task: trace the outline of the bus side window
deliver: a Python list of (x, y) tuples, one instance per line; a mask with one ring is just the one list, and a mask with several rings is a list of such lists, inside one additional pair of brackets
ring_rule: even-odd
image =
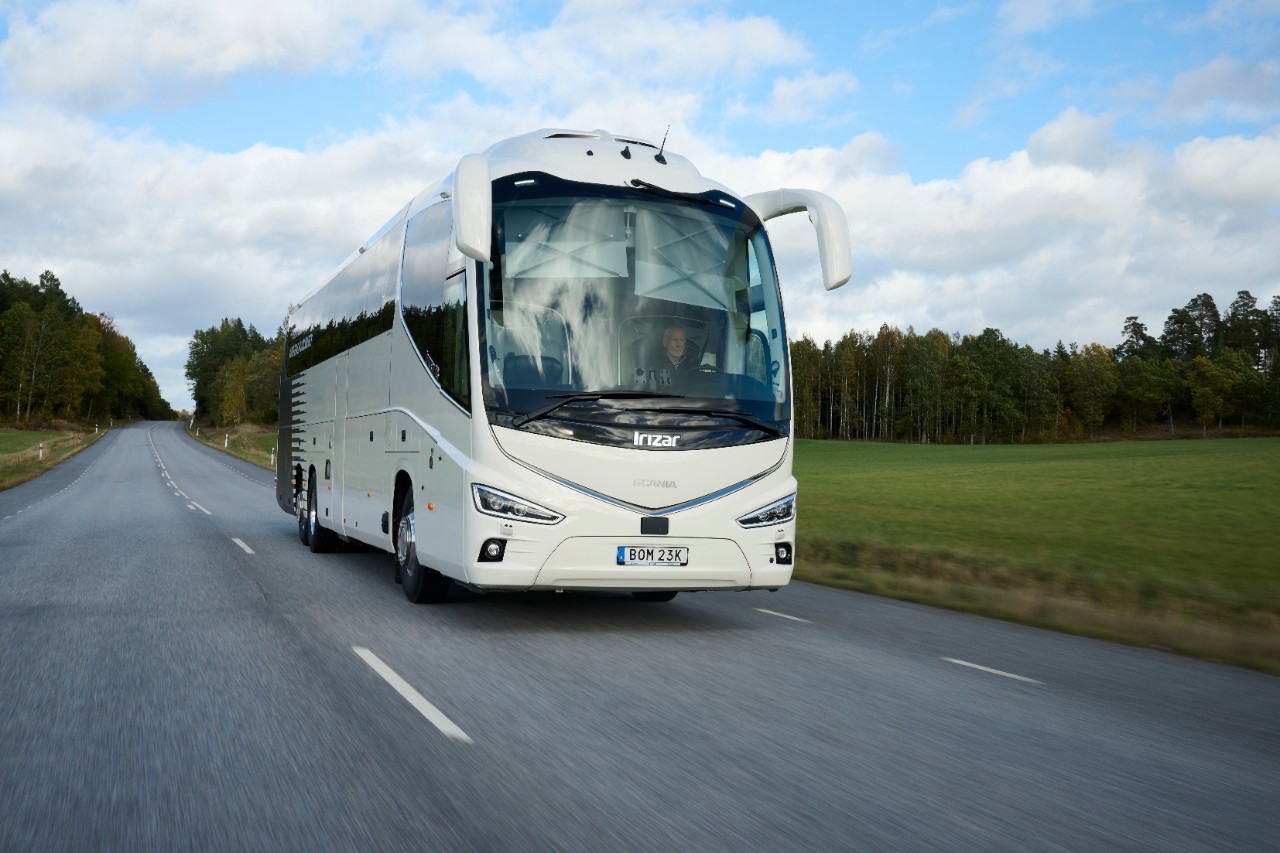
[(450, 263), (452, 211), (450, 201), (442, 201), (421, 212), (409, 222), (404, 251), (402, 301), (401, 308), (406, 326), (426, 366), (446, 393), (464, 407), (469, 407), (470, 395), (469, 361), (467, 355), (466, 298), (464, 264), (456, 264), (459, 271), (446, 277), (450, 268), (455, 265)]

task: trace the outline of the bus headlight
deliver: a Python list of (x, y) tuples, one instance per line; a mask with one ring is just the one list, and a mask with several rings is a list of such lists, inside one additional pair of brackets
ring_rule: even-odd
[(562, 520), (564, 516), (519, 498), (484, 485), (473, 484), (472, 489), (475, 506), (481, 513), (506, 519), (542, 524), (554, 524)]
[(753, 528), (785, 523), (795, 520), (795, 499), (797, 495), (793, 494), (785, 498), (737, 519), (737, 523), (745, 528)]

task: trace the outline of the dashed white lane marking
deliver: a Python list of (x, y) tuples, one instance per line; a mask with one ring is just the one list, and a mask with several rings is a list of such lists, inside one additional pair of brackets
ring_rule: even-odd
[(212, 515), (212, 513), (198, 503), (190, 500), (190, 505), (198, 509), (203, 512), (207, 515)]
[(251, 555), (255, 553), (247, 544), (240, 539), (233, 537), (232, 540), (234, 542), (246, 553)]
[(405, 681), (393, 670), (367, 648), (354, 646), (353, 651), (421, 714), (439, 730), (449, 738), (469, 744), (473, 743), (472, 739), (460, 728)]
[(808, 624), (812, 624), (811, 621), (798, 617), (762, 608), (753, 608), (756, 610), (763, 613), (798, 622)]
[(946, 657), (940, 658), (947, 662), (992, 674), (1032, 684), (1043, 684), (1043, 682), (1030, 678), (969, 662), (957, 659)]

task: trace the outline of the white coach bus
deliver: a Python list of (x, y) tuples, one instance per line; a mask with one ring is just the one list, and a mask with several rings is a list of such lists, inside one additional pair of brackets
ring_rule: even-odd
[(644, 600), (668, 601), (680, 591), (777, 589), (791, 580), (796, 524), (790, 372), (781, 300), (764, 220), (805, 209), (816, 228), (823, 282), (831, 290), (850, 277), (849, 235), (843, 212), (829, 196), (806, 190), (783, 189), (741, 197), (701, 175), (689, 161), (645, 141), (605, 133), (544, 130), (505, 141), (460, 161), (453, 175), (418, 195), (351, 256), (332, 280), (292, 309), (286, 321), (279, 428), (278, 504), (297, 518), (300, 538), (318, 553), (352, 539), (395, 554), (395, 576), (412, 602), (440, 602), (454, 582), (472, 590), (621, 590)]

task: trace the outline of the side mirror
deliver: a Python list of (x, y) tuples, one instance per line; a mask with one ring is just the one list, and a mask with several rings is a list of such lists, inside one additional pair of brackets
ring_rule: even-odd
[(492, 187), (487, 159), (479, 155), (467, 155), (461, 159), (455, 171), (453, 185), (453, 230), (457, 247), (464, 255), (483, 262), (491, 260), (492, 204)]
[(849, 232), (846, 217), (840, 205), (831, 197), (817, 191), (794, 189), (781, 189), (749, 195), (743, 199), (763, 221), (779, 216), (808, 209), (810, 219), (816, 230), (823, 284), (828, 291), (844, 285), (851, 277), (851, 252)]

